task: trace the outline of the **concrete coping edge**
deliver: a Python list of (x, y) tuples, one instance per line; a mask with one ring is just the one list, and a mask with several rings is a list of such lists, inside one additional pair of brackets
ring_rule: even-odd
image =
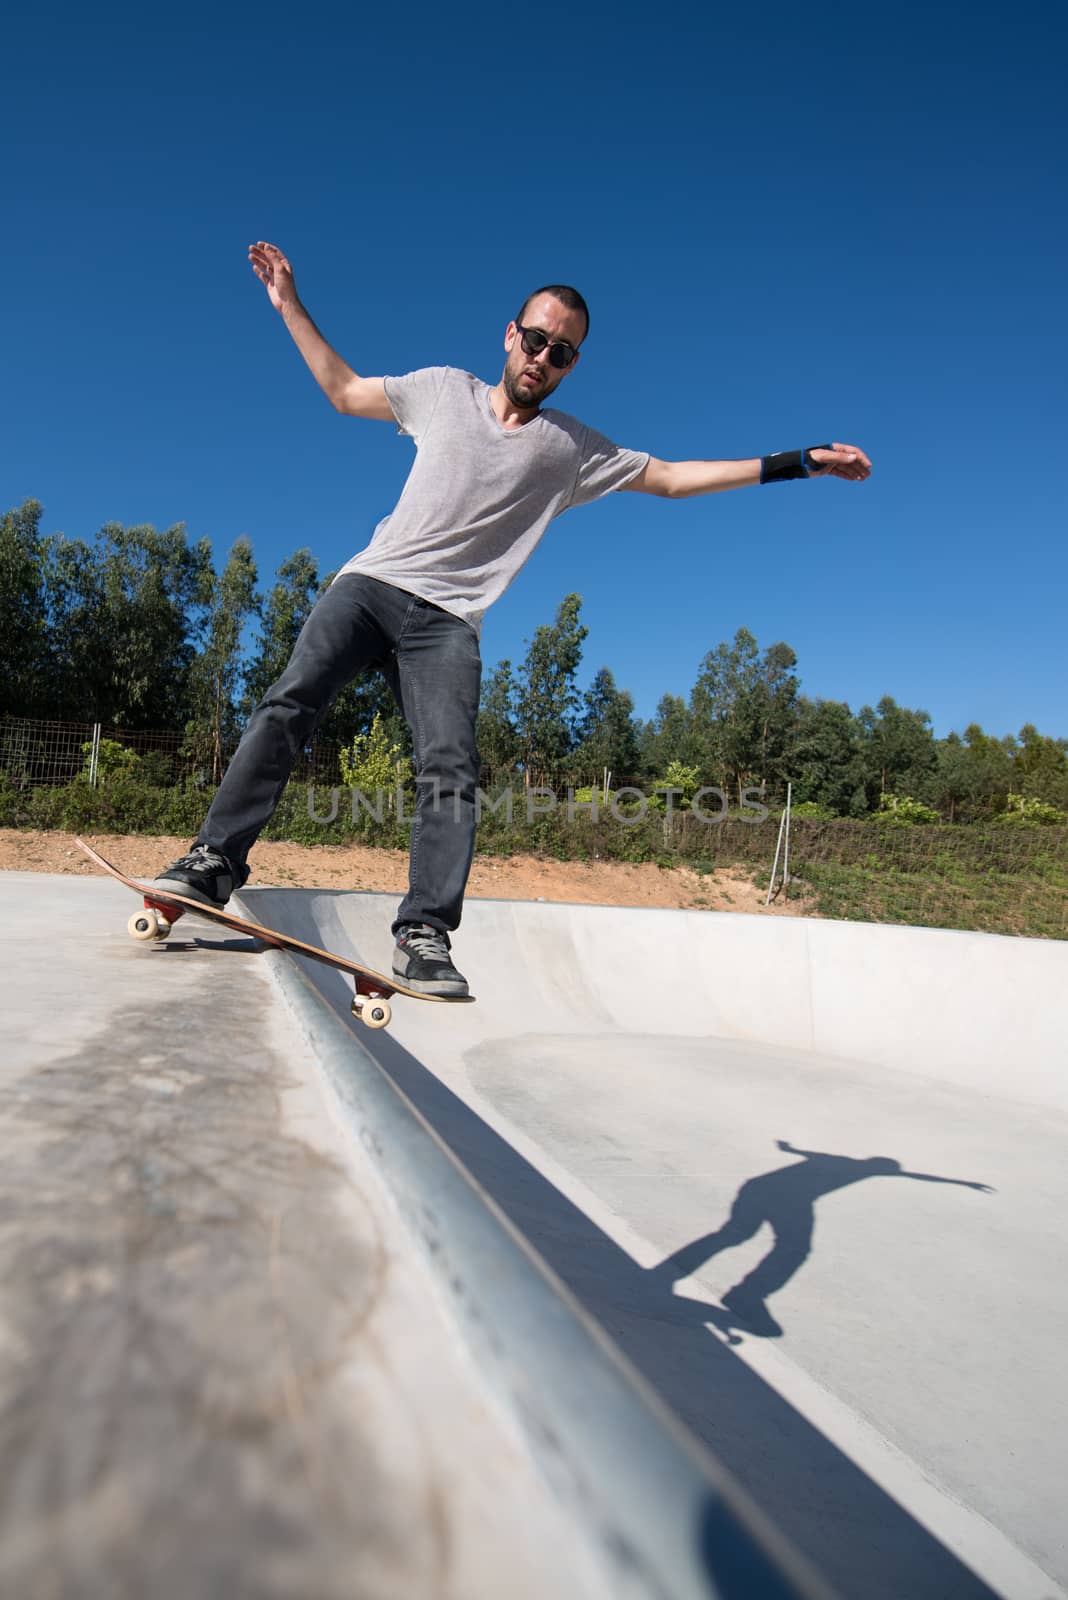
[(427, 1262), (452, 1318), (496, 1400), (517, 1427), (557, 1498), (570, 1507), (610, 1574), (636, 1596), (727, 1599), (755, 1592), (770, 1600), (831, 1600), (831, 1591), (720, 1464), (678, 1421), (340, 1018), (325, 1005), (288, 953), (274, 951), (266, 957), (293, 1015), (323, 1069), (342, 1121), (371, 1161), (384, 1192)]

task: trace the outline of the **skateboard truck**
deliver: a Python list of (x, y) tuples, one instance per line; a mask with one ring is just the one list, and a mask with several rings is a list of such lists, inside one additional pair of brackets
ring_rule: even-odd
[(184, 909), (176, 905), (166, 905), (145, 896), (143, 910), (133, 914), (128, 921), (127, 927), (129, 933), (134, 939), (145, 942), (166, 939), (175, 921), (184, 914)]
[(374, 1029), (386, 1027), (391, 1019), (392, 1011), (385, 992), (377, 986), (357, 976), (354, 979), (356, 992), (352, 1000), (350, 1009), (353, 1016), (369, 1027)]

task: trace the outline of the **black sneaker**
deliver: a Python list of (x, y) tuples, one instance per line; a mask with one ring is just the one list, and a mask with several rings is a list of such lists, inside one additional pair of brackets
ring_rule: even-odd
[(248, 875), (247, 867), (235, 868), (225, 856), (208, 845), (196, 845), (190, 853), (177, 859), (155, 879), (156, 884), (179, 894), (217, 908), (224, 906), (232, 893), (244, 883)]
[(426, 924), (408, 924), (398, 928), (392, 964), (393, 974), (409, 987), (425, 993), (451, 997), (464, 997), (469, 993), (467, 981), (452, 964), (448, 935)]

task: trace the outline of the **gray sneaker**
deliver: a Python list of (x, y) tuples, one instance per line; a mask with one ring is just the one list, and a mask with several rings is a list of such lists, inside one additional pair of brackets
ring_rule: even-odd
[(452, 964), (448, 935), (426, 924), (406, 924), (398, 928), (392, 964), (393, 974), (407, 986), (424, 993), (452, 997), (466, 997), (469, 991), (467, 981)]
[(177, 859), (154, 880), (156, 884), (173, 892), (217, 908), (224, 906), (232, 893), (243, 885), (248, 875), (248, 867), (235, 868), (224, 855), (207, 845), (196, 845), (190, 853)]

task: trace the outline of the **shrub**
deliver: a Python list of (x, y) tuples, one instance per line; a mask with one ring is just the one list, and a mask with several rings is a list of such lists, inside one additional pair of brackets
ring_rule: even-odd
[(690, 803), (701, 784), (699, 768), (685, 765), (676, 759), (668, 764), (663, 777), (655, 786), (656, 791), (669, 790), (681, 791), (681, 801), (686, 804)]
[(1035, 798), (1009, 793), (1007, 797), (1006, 808), (995, 820), (999, 825), (1028, 826), (1051, 826), (1064, 825), (1068, 818), (1065, 813), (1054, 806)]
[(369, 733), (356, 735), (351, 746), (340, 750), (339, 761), (343, 783), (372, 797), (378, 791), (388, 793), (391, 810), (394, 803), (392, 797), (396, 789), (409, 787), (412, 776), (412, 762), (403, 755), (401, 746), (391, 741), (382, 724), (380, 713), (376, 713)]
[(7, 773), (0, 773), (0, 826), (12, 827), (17, 825), (20, 807), (22, 803), (22, 796)]
[(942, 819), (939, 813), (926, 805), (907, 796), (898, 796), (887, 793), (880, 793), (880, 808), (874, 819), (881, 824), (908, 826), (924, 824), (931, 825), (940, 823)]
[(138, 757), (139, 764), (138, 771), (143, 782), (150, 786), (161, 788), (166, 788), (175, 783), (176, 779), (174, 758), (162, 751), (146, 751)]
[[(140, 764), (140, 759), (137, 754), (117, 741), (101, 738), (97, 747), (97, 771), (98, 781), (104, 782), (117, 773), (138, 768)], [(92, 742), (85, 742), (80, 746), (85, 759), (84, 774), (88, 775), (91, 766), (93, 746)]]

